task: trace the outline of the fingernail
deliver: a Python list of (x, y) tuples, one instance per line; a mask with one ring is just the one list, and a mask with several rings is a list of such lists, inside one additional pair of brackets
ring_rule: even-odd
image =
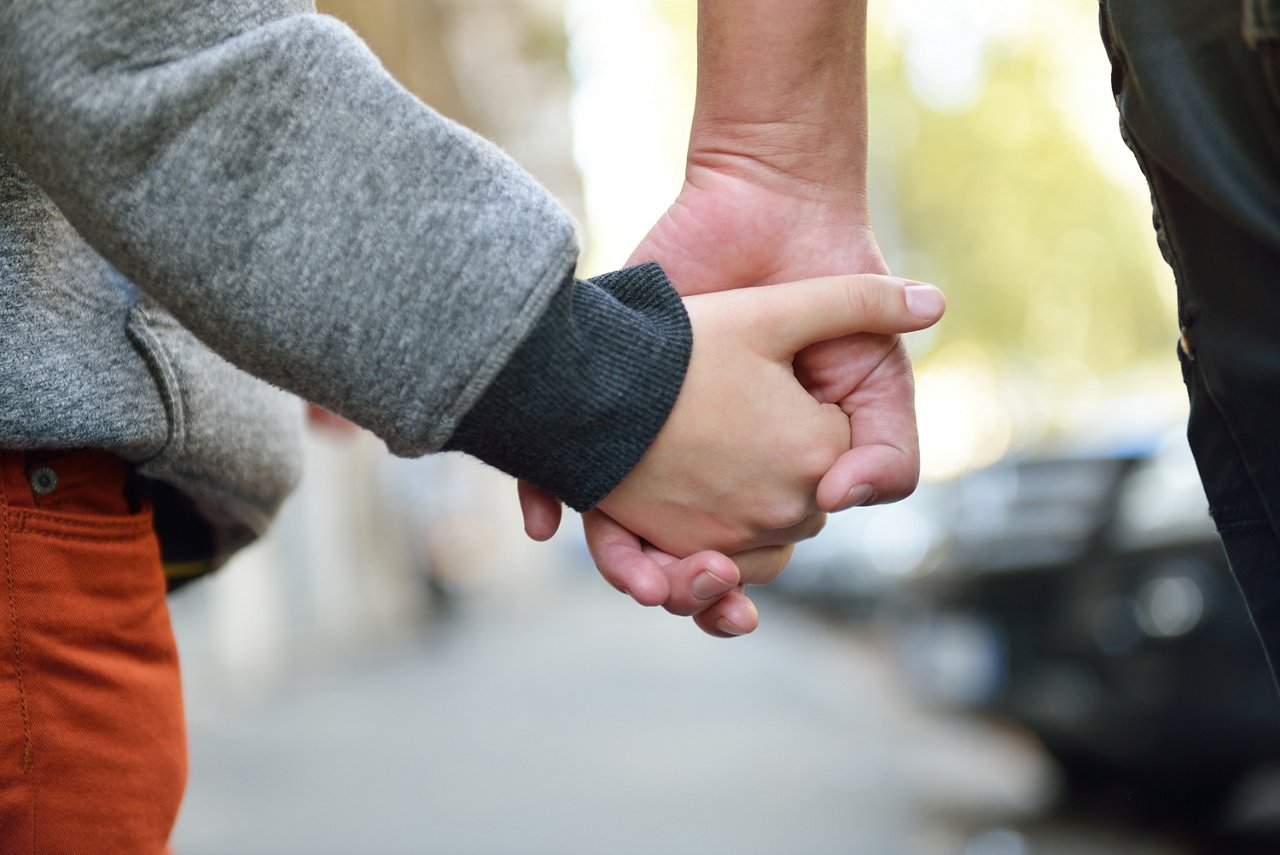
[(859, 484), (850, 489), (843, 502), (839, 506), (841, 510), (865, 505), (873, 499), (875, 495), (875, 490), (873, 486), (869, 484)]
[(723, 617), (715, 622), (716, 628), (721, 632), (727, 635), (738, 637), (746, 634), (743, 630), (737, 627)]
[(691, 592), (696, 599), (704, 601), (713, 599), (723, 595), (733, 588), (733, 584), (722, 579), (710, 571), (704, 571), (696, 577), (691, 584)]
[(941, 315), (945, 306), (945, 298), (938, 289), (930, 285), (911, 285), (905, 288), (905, 299), (908, 310), (915, 316), (925, 319), (934, 319)]

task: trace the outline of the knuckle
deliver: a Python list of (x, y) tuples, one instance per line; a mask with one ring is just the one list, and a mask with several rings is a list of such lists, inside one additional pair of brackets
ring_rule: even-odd
[(802, 539), (810, 539), (817, 536), (825, 527), (828, 519), (827, 514), (819, 513), (812, 516), (805, 524)]
[(761, 522), (763, 529), (770, 531), (778, 531), (792, 529), (805, 523), (813, 514), (811, 503), (806, 497), (792, 495), (775, 497), (763, 510)]
[(841, 435), (839, 438), (844, 441), (843, 445), (808, 444), (797, 450), (795, 457), (795, 470), (805, 482), (816, 484), (831, 468), (839, 457), (848, 448), (848, 441), (846, 436)]

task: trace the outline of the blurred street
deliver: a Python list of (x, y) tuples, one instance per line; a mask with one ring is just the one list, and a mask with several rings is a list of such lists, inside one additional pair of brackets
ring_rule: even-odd
[[(886, 655), (866, 633), (828, 624), (778, 601), (766, 601), (758, 634), (729, 642), (702, 637), (688, 621), (636, 607), (608, 588), (583, 565), (544, 577), (543, 583), (473, 590), (419, 633), (329, 661), (313, 657), (256, 693), (220, 699), (205, 685), (189, 689), (193, 771), (174, 846), (179, 855), (466, 853), (959, 853), (981, 855), (1036, 853), (1182, 853), (1180, 844), (1110, 827), (1042, 818), (1055, 786), (1053, 770), (1036, 748), (1019, 735), (922, 712), (901, 695)], [(181, 603), (175, 609), (180, 638), (186, 625)]]

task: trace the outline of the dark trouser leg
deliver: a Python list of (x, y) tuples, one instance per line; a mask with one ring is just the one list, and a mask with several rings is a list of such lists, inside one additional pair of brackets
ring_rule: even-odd
[(1209, 501), (1233, 568), (1275, 673), (1280, 663), (1280, 396), (1280, 86), (1280, 0), (1102, 0), (1103, 30), (1113, 65), (1113, 81), (1124, 132), (1151, 184), (1158, 239), (1177, 279), (1182, 342), (1180, 354), (1191, 403), (1189, 436)]

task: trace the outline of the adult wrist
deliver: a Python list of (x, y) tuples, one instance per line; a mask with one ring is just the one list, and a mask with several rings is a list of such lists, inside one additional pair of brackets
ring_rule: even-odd
[(784, 148), (762, 142), (759, 136), (750, 139), (745, 130), (736, 133), (717, 133), (691, 142), (686, 164), (685, 183), (688, 188), (706, 192), (761, 192), (780, 200), (803, 203), (810, 213), (808, 219), (813, 222), (824, 220), (845, 227), (851, 224), (870, 226), (865, 160), (853, 153), (845, 157), (835, 156), (831, 151), (810, 155), (797, 148)]
[(691, 135), (690, 159), (713, 162), (724, 158), (753, 159), (792, 180), (821, 184), (834, 182), (846, 189), (852, 181), (865, 186), (866, 136), (865, 0), (699, 0), (698, 83)]

